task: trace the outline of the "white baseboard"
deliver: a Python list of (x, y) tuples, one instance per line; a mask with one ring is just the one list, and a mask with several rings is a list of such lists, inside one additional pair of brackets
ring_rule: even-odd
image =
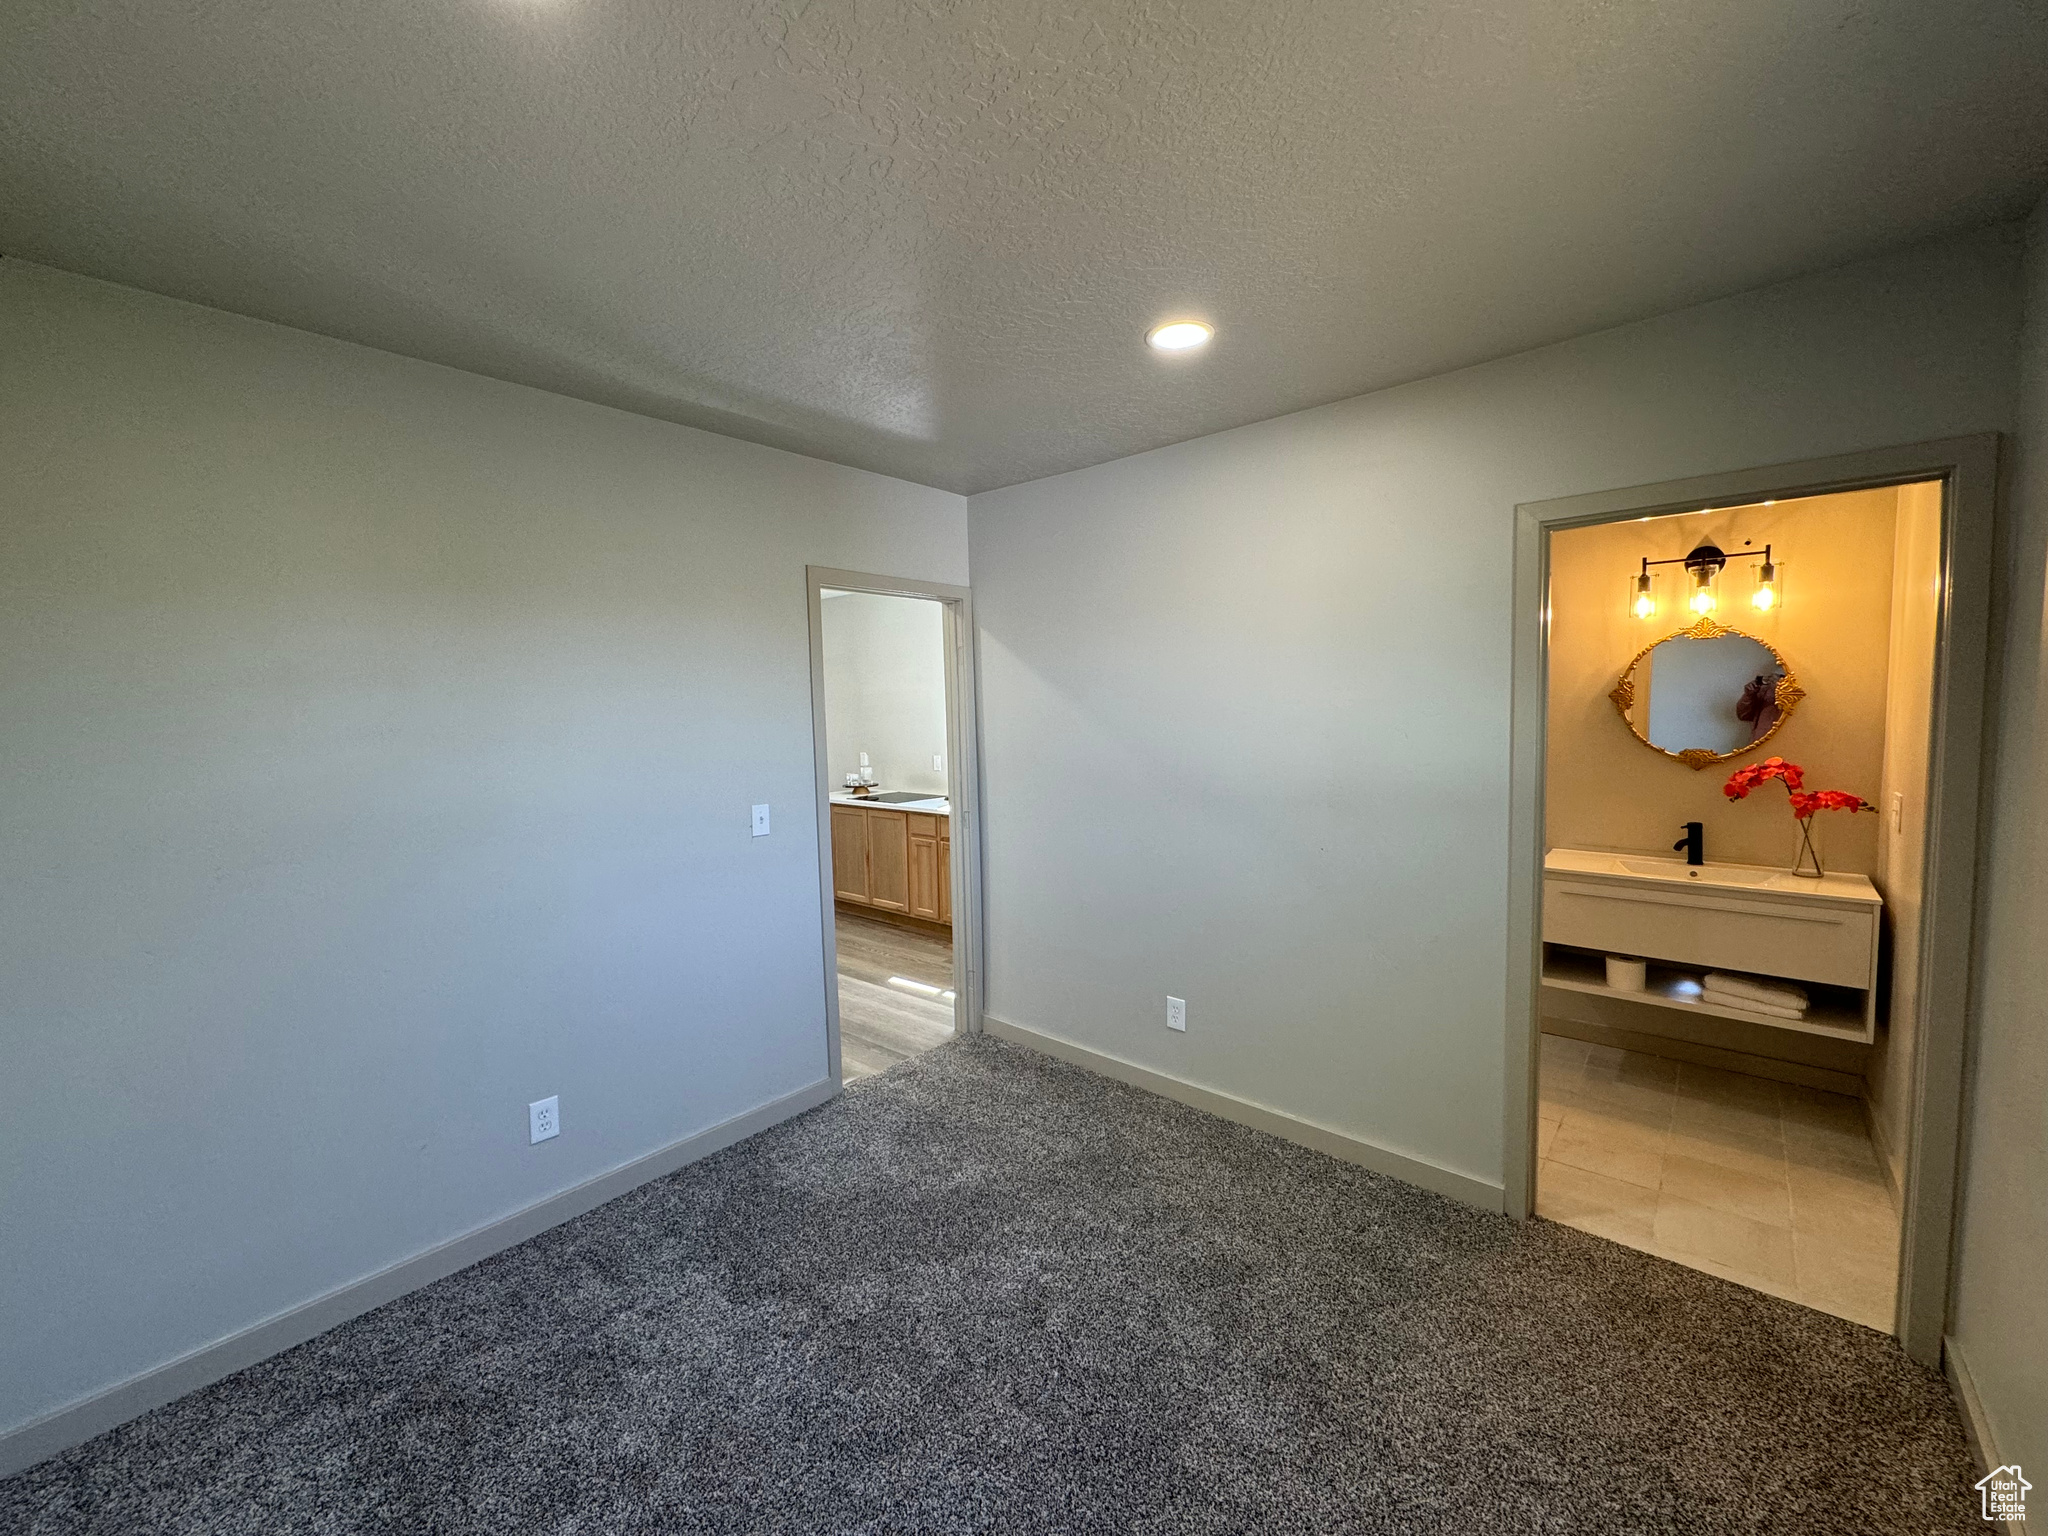
[(455, 1237), (375, 1273), (349, 1283), (0, 1434), (0, 1477), (8, 1476), (179, 1397), (301, 1343), (400, 1296), (470, 1266), (624, 1194), (835, 1097), (840, 1089), (829, 1078), (767, 1103)]
[(1205, 1088), (1063, 1039), (984, 1014), (985, 1033), (1024, 1046), (1153, 1093), (1492, 1212), (1505, 1210), (1504, 1188), (1217, 1090)]
[[(2006, 1464), (1993, 1437), (1966, 1360), (1953, 1337), (1943, 1337), (1942, 1367), (1962, 1420), (1968, 1442), (1980, 1476)], [(2023, 1536), (2023, 1532), (2010, 1521), (1987, 1522), (1986, 1529), (2000, 1536)]]
[(1870, 1138), (1895, 1211), (1902, 1211), (1904, 1206), (1904, 1193), (1901, 1174), (1901, 1160), (1896, 1157), (1875, 1102), (1864, 1096), (1860, 1101), (1867, 1131)]

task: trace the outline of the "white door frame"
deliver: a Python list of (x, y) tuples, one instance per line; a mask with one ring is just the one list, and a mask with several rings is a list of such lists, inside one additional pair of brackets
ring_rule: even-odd
[(978, 675), (971, 591), (968, 587), (807, 565), (812, 707), (817, 799), (816, 804), (829, 1074), (836, 1089), (843, 1088), (830, 808), (831, 776), (827, 747), (821, 591), (828, 589), (939, 600), (945, 616), (945, 663), (950, 814), (955, 1036), (979, 1032), (984, 974), (982, 903)]
[(1557, 529), (1927, 480), (1943, 481), (1942, 565), (1925, 856), (1917, 1055), (1913, 1070), (1895, 1332), (1910, 1356), (1938, 1366), (1948, 1308), (1970, 1013), (1969, 1001), (1998, 447), (1997, 434), (1983, 434), (1520, 505), (1517, 510), (1513, 624), (1508, 1007), (1503, 1147), (1506, 1211), (1525, 1219), (1534, 1208), (1536, 1114), (1549, 622), (1550, 534)]

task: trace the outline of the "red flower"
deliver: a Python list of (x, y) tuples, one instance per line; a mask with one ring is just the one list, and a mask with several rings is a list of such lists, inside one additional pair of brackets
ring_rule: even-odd
[(1776, 779), (1784, 782), (1789, 793), (1803, 789), (1803, 770), (1799, 765), (1787, 763), (1783, 758), (1774, 756), (1760, 763), (1749, 765), (1735, 771), (1724, 786), (1724, 794), (1732, 800), (1740, 800), (1770, 780)]
[(1851, 812), (1876, 809), (1861, 798), (1847, 792), (1835, 790), (1825, 790), (1809, 793), (1793, 793), (1789, 796), (1795, 818), (1805, 820), (1821, 810), (1847, 810)]
[(1795, 819), (1806, 820), (1821, 810), (1875, 810), (1866, 800), (1839, 789), (1803, 792), (1804, 769), (1777, 756), (1735, 771), (1724, 786), (1724, 793), (1730, 800), (1741, 800), (1768, 781), (1777, 780), (1784, 782)]

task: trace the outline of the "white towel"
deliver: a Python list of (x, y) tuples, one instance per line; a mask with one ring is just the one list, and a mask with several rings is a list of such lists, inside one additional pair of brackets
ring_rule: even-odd
[(1704, 986), (1725, 993), (1748, 998), (1774, 1007), (1803, 1009), (1809, 1005), (1808, 995), (1802, 988), (1790, 983), (1760, 980), (1731, 973), (1712, 971), (1704, 979)]
[(1712, 988), (1704, 988), (1702, 994), (1703, 1001), (1711, 1005), (1754, 1013), (1758, 1015), (1797, 1021), (1803, 1020), (1804, 1012), (1803, 1008), (1781, 1007), (1759, 1002), (1752, 998), (1728, 993)]

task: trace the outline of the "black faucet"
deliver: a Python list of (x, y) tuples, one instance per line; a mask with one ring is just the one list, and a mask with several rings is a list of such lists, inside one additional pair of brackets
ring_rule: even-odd
[(1683, 850), (1686, 855), (1686, 863), (1690, 866), (1703, 865), (1703, 823), (1696, 821), (1690, 821), (1684, 824), (1685, 835), (1673, 845), (1674, 850)]

